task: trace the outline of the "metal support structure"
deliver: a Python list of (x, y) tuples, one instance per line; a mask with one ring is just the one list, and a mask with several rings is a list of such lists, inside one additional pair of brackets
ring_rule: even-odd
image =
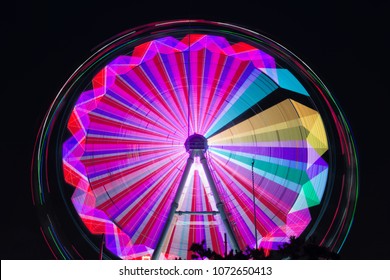
[(210, 186), (211, 191), (212, 190), (215, 202), (225, 228), (230, 239), (232, 245), (232, 249), (239, 251), (240, 250), (239, 246), (232, 229), (226, 215), (223, 205), (222, 201), (221, 201), (218, 193), (210, 170), (206, 159), (203, 153), (201, 153), (200, 156), (200, 161), (203, 167), (205, 174)]
[[(220, 198), (205, 156), (204, 155), (208, 147), (207, 140), (204, 136), (198, 134), (194, 134), (189, 136), (185, 143), (186, 150), (190, 155), (188, 159), (182, 176), (169, 212), (167, 220), (160, 235), (152, 256), (152, 260), (158, 260), (161, 254), (162, 248), (165, 242), (175, 214), (181, 215), (185, 214), (192, 215), (214, 215), (219, 214), (232, 244), (232, 249), (236, 250), (240, 250), (237, 240), (234, 235), (233, 231), (227, 218), (222, 202)], [(177, 211), (181, 197), (195, 157), (199, 157), (204, 171), (214, 197), (214, 200), (218, 211)], [(225, 251), (227, 251), (227, 241), (225, 235)]]
[(163, 245), (166, 238), (173, 219), (179, 205), (179, 203), (184, 187), (190, 171), (192, 165), (194, 161), (195, 154), (196, 154), (195, 150), (190, 152), (190, 155), (187, 161), (181, 180), (177, 189), (175, 197), (173, 202), (172, 202), (170, 211), (167, 220), (161, 233), (155, 249), (153, 253), (152, 258), (154, 260), (158, 260), (160, 256), (162, 248)]
[(198, 215), (216, 215), (220, 213), (217, 211), (176, 211), (175, 213), (179, 215), (191, 214)]
[(256, 251), (258, 248), (258, 242), (257, 225), (256, 208), (255, 196), (254, 179), (254, 159), (252, 159), (252, 165), (251, 163), (252, 169), (251, 168), (252, 174), (252, 189), (253, 199), (254, 217), (254, 226), (255, 244), (256, 242), (255, 247)]
[(225, 249), (224, 253), (225, 252), (224, 256), (226, 259), (227, 255), (227, 236), (225, 232), (224, 234), (224, 245)]

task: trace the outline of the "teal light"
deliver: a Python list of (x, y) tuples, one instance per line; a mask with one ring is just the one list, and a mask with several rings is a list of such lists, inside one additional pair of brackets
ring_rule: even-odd
[(241, 87), (238, 91), (239, 93), (241, 90), (242, 94), (236, 94), (239, 96), (228, 101), (232, 104), (221, 116), (221, 117), (212, 127), (206, 134), (205, 137), (208, 138), (220, 129), (235, 119), (247, 110), (256, 104), (279, 87), (266, 75), (258, 70), (253, 70), (252, 75), (257, 77), (251, 83), (249, 78)]

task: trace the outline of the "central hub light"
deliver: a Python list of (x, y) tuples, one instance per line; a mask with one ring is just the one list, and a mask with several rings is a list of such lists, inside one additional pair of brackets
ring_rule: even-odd
[(201, 150), (204, 152), (206, 151), (208, 147), (208, 143), (206, 138), (202, 135), (198, 134), (195, 133), (187, 138), (184, 145), (186, 149), (187, 152), (191, 150)]

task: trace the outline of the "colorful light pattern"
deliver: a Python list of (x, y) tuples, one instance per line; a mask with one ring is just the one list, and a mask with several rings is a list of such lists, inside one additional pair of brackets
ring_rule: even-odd
[[(205, 241), (207, 246), (224, 256), (224, 234), (227, 233), (227, 249), (256, 247), (275, 249), (292, 235), (316, 239), (318, 244), (339, 253), (352, 225), (358, 194), (358, 168), (354, 142), (345, 117), (329, 91), (316, 75), (291, 52), (259, 33), (232, 24), (199, 20), (181, 20), (149, 24), (124, 32), (100, 48), (75, 71), (60, 90), (43, 120), (37, 139), (32, 162), (32, 198), (40, 217), (42, 234), (55, 258), (70, 259), (122, 258), (133, 259), (191, 257), (188, 248), (194, 242)], [(206, 136), (209, 147), (206, 152), (187, 152), (184, 143), (195, 133)], [(180, 186), (179, 199), (174, 198)]]
[[(105, 234), (107, 248), (122, 259), (136, 259), (153, 252), (164, 225), (188, 156), (184, 148), (184, 143), (189, 134), (198, 133), (207, 137), (210, 146), (207, 158), (232, 228), (241, 249), (258, 244), (266, 249), (275, 249), (292, 236), (299, 236), (311, 221), (309, 208), (320, 203), (327, 182), (328, 164), (321, 157), (328, 149), (327, 137), (321, 117), (318, 112), (292, 99), (287, 99), (242, 121), (237, 119), (270, 94), (280, 94), (275, 89), (284, 88), (302, 95), (308, 95), (307, 91), (287, 69), (277, 68), (274, 58), (262, 51), (242, 42), (231, 44), (223, 37), (191, 33), (180, 40), (172, 37), (164, 37), (138, 45), (131, 56), (120, 56), (109, 63), (93, 78), (91, 90), (83, 92), (77, 101), (67, 125), (73, 136), (63, 145), (64, 171), (65, 181), (76, 187), (72, 201), (85, 225), (93, 234)], [(188, 249), (193, 242), (206, 241), (206, 245), (222, 255), (225, 230), (217, 214), (176, 215), (163, 249), (165, 258), (190, 257)], [(208, 183), (201, 165), (195, 160), (179, 206), (180, 211), (217, 211)], [(251, 203), (252, 199), (251, 163), (253, 159), (254, 166), (256, 210)], [(259, 240), (255, 240), (254, 210), (257, 218), (256, 225)]]

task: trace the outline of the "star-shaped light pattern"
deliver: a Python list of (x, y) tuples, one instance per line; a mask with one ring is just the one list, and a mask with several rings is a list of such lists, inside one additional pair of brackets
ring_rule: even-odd
[[(190, 34), (180, 39), (163, 37), (138, 45), (131, 54), (119, 56), (106, 65), (93, 79), (91, 89), (83, 92), (76, 102), (68, 123), (68, 128), (72, 135), (63, 145), (63, 169), (66, 182), (75, 187), (72, 202), (84, 224), (92, 234), (105, 234), (106, 248), (122, 259), (136, 259), (152, 254), (164, 226), (188, 157), (184, 144), (188, 136), (194, 133), (204, 135), (208, 140), (209, 147), (206, 157), (231, 227), (241, 249), (258, 246), (273, 250), (293, 236), (299, 236), (312, 221), (309, 208), (320, 204), (328, 179), (328, 165), (323, 156), (328, 150), (327, 136), (320, 114), (314, 109), (291, 96), (310, 97), (305, 88), (289, 70), (281, 68), (270, 55), (246, 43), (229, 43), (224, 37), (201, 34)], [(219, 215), (199, 213), (216, 211), (215, 202), (202, 166), (196, 158), (185, 186), (179, 205), (179, 211), (200, 212), (190, 215), (175, 215), (163, 247), (163, 258), (190, 258), (189, 248), (193, 242), (206, 241), (206, 246), (223, 255), (225, 229)], [(264, 99), (280, 94), (275, 103), (263, 108)], [(252, 189), (252, 160), (254, 176), (254, 193)], [(229, 250), (233, 246), (228, 239)], [(254, 194), (256, 207), (252, 204)]]

